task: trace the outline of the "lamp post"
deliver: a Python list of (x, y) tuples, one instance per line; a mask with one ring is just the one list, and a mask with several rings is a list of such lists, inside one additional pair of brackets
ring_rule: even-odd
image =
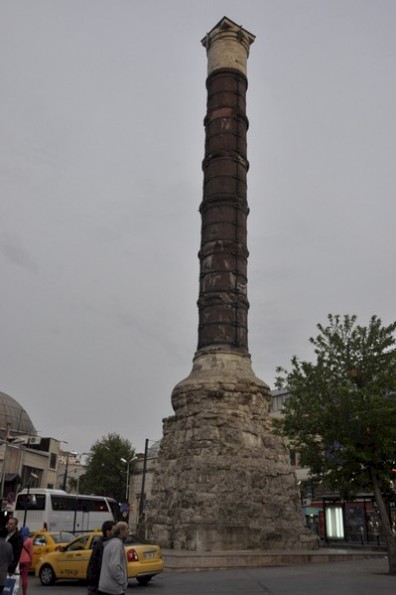
[(67, 481), (68, 468), (69, 458), (69, 453), (70, 455), (69, 451), (66, 456), (65, 469), (62, 486), (62, 488), (65, 492), (66, 491)]
[[(6, 469), (8, 461), (8, 455), (9, 449), (16, 449), (20, 450), (24, 448), (22, 445), (14, 444), (9, 441), (9, 434), (7, 433), (6, 439), (0, 439), (0, 445), (4, 445), (4, 454), (3, 458), (1, 474), (0, 479), (0, 509), (3, 510), (4, 498), (5, 483), (6, 473)], [(22, 465), (22, 459), (19, 464)], [(9, 430), (6, 431), (9, 432)]]
[(23, 521), (23, 525), (25, 528), (26, 524), (27, 512), (28, 505), (30, 505), (30, 491), (31, 483), (32, 479), (38, 479), (38, 475), (33, 472), (31, 472), (27, 483), (27, 493), (25, 501), (25, 507)]
[[(80, 471), (77, 477), (76, 495), (75, 498), (74, 514), (73, 521), (73, 528), (72, 532), (75, 533), (76, 527), (77, 517), (77, 513), (79, 501), (78, 497), (79, 493), (80, 483), (80, 475), (81, 477)], [(85, 456), (91, 454), (89, 453), (84, 452), (82, 453), (75, 453), (79, 458), (79, 463), (81, 466), (81, 456)]]
[(135, 457), (129, 461), (128, 462), (125, 458), (121, 457), (120, 460), (127, 465), (126, 474), (126, 503), (130, 502), (129, 501), (129, 494), (130, 482), (129, 484), (130, 478), (130, 466), (136, 459), (137, 461), (137, 457)]
[(141, 491), (139, 503), (139, 509), (137, 529), (137, 533), (139, 537), (143, 537), (144, 529), (143, 517), (144, 515), (144, 507), (145, 487), (145, 483), (147, 468), (148, 448), (150, 440), (146, 438), (145, 443), (145, 447), (143, 465), (142, 476)]
[(3, 444), (4, 444), (4, 456), (3, 460), (1, 477), (0, 486), (0, 496), (1, 510), (3, 506), (4, 489), (5, 481), (5, 475), (6, 463), (7, 453), (8, 443), (6, 439)]
[(7, 453), (7, 449), (11, 433), (11, 424), (7, 421), (4, 442), (4, 455), (2, 468), (2, 472), (0, 486), (0, 499), (1, 511), (3, 508), (4, 489), (5, 481), (6, 463)]

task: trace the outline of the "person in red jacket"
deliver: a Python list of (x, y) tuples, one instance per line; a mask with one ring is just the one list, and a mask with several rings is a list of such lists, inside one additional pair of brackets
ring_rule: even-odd
[(28, 574), (32, 564), (33, 556), (33, 542), (29, 535), (30, 532), (28, 527), (23, 527), (20, 533), (23, 540), (19, 563), (23, 595), (27, 595), (28, 578)]

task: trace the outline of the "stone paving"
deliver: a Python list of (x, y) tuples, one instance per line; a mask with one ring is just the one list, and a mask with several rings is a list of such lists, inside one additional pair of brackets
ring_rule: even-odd
[(233, 551), (222, 551), (200, 552), (181, 550), (181, 551), (162, 549), (166, 569), (177, 572), (227, 569), (284, 566), (302, 564), (311, 564), (332, 563), (357, 560), (363, 560), (375, 558), (384, 559), (386, 553), (382, 550), (342, 548), (321, 548), (314, 550), (264, 551), (253, 550)]

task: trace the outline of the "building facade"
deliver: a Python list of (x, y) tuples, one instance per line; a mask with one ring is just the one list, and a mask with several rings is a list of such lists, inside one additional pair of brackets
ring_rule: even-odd
[(60, 448), (61, 441), (51, 437), (43, 437), (39, 436), (27, 412), (14, 398), (0, 391), (0, 497), (2, 505), (2, 510), (11, 510), (15, 499), (16, 493), (27, 486), (34, 487), (55, 488), (57, 484)]

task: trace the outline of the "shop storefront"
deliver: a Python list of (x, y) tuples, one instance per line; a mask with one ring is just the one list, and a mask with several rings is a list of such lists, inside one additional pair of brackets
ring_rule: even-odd
[[(355, 501), (347, 502), (340, 500), (336, 497), (324, 497), (319, 501), (311, 502), (310, 506), (304, 507), (305, 525), (319, 535), (323, 542), (340, 542), (358, 545), (383, 545), (384, 541), (381, 535), (379, 514), (373, 496), (369, 495), (358, 496)], [(389, 507), (389, 513), (393, 527), (396, 529), (396, 511), (395, 502), (390, 502)]]

